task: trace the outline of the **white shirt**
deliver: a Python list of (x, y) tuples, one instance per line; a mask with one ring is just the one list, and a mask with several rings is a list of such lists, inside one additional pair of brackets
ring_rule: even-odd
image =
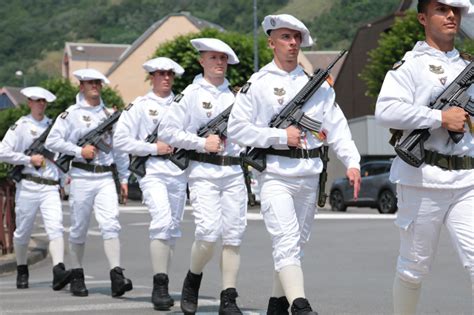
[[(165, 121), (160, 126), (159, 133), (164, 141), (175, 147), (205, 153), (205, 143), (206, 139), (197, 136), (197, 130), (234, 103), (235, 97), (229, 88), (229, 83), (226, 79), (221, 85), (216, 87), (204, 79), (202, 75), (197, 75), (191, 85), (190, 85), (182, 92), (183, 96), (178, 103), (174, 103), (166, 114)], [(210, 178), (217, 179), (236, 174), (241, 173), (242, 169), (239, 165), (225, 166), (220, 166), (201, 162), (191, 161), (188, 168), (189, 178)], [(226, 138), (224, 151), (219, 153), (221, 155), (238, 157), (243, 148)]]
[[(251, 76), (249, 81), (250, 85), (247, 91), (241, 90), (238, 94), (229, 119), (228, 130), (229, 138), (245, 146), (263, 148), (288, 149), (286, 130), (267, 127), (270, 121), (300, 90), (310, 80), (299, 65), (289, 73), (280, 69), (273, 61)], [(345, 117), (339, 107), (335, 102), (335, 91), (326, 81), (305, 104), (303, 110), (307, 116), (322, 123), (322, 129), (326, 135), (325, 141), (332, 147), (338, 157), (347, 168), (359, 168), (360, 156), (354, 143)], [(267, 155), (267, 166), (264, 172), (290, 177), (318, 175), (324, 167), (320, 158), (304, 159), (295, 159), (273, 155)], [(312, 149), (320, 147), (325, 143), (307, 130), (305, 139), (306, 149)]]
[[(413, 50), (406, 53), (403, 59), (403, 64), (398, 68), (387, 73), (377, 101), (375, 116), (379, 124), (386, 127), (404, 130), (404, 138), (415, 129), (429, 129), (431, 136), (424, 144), (425, 149), (448, 155), (469, 156), (474, 156), (474, 141), (472, 135), (469, 131), (465, 133), (463, 139), (457, 144), (450, 139), (447, 130), (441, 127), (441, 110), (429, 109), (428, 105), (435, 100), (462, 71), (469, 62), (460, 57), (459, 52), (455, 49), (446, 53), (431, 47), (424, 41), (420, 41), (414, 46)], [(446, 171), (438, 167), (424, 164), (419, 168), (411, 166), (397, 157), (392, 164), (390, 179), (394, 182), (406, 185), (436, 188), (460, 188), (474, 185), (474, 170)], [(474, 87), (471, 86), (468, 91), (472, 98), (474, 94)]]
[[(134, 104), (128, 109), (124, 110), (116, 125), (116, 129), (114, 135), (114, 144), (116, 149), (123, 152), (137, 156), (144, 156), (153, 155), (146, 161), (146, 169), (147, 175), (154, 174), (159, 174), (176, 176), (180, 175), (184, 172), (173, 163), (167, 159), (157, 157), (157, 147), (156, 143), (149, 143), (144, 140), (151, 134), (152, 134), (158, 124), (162, 123), (164, 115), (168, 110), (173, 101), (174, 95), (172, 92), (168, 97), (163, 98), (159, 97), (152, 90), (143, 97), (139, 97), (131, 103)], [(158, 134), (159, 141), (162, 134)]]
[[(41, 167), (37, 170), (31, 163), (31, 157), (24, 154), (24, 153), (30, 146), (48, 127), (52, 122), (46, 115), (41, 121), (37, 121), (30, 114), (22, 117), (13, 125), (8, 130), (0, 144), (0, 161), (16, 165), (24, 165), (25, 167), (22, 172), (24, 174), (30, 174), (37, 177), (54, 180), (58, 180), (62, 174), (59, 170), (53, 163), (46, 159), (45, 167)], [(33, 187), (39, 185), (30, 181), (22, 181), (23, 187), (33, 189)]]
[[(77, 145), (78, 140), (90, 131), (94, 129), (110, 115), (103, 102), (96, 106), (89, 105), (83, 97), (81, 92), (76, 97), (76, 104), (71, 106), (57, 118), (46, 140), (46, 147), (53, 151), (74, 156), (73, 161), (88, 163), (81, 155), (82, 148)], [(111, 146), (113, 149), (108, 153), (98, 150), (96, 155), (90, 163), (92, 165), (101, 165), (110, 166), (112, 163), (116, 163), (121, 183), (127, 183), (129, 174), (128, 168), (129, 160), (127, 154), (119, 152), (113, 148), (112, 132), (110, 131), (103, 134), (103, 141)], [(110, 176), (110, 172), (102, 173), (95, 173), (73, 167), (72, 166), (69, 172), (72, 178), (92, 178), (103, 177)]]

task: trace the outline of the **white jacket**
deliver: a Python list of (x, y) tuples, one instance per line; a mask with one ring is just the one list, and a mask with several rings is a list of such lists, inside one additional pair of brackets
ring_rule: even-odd
[[(182, 93), (182, 97), (177, 103), (173, 103), (159, 129), (159, 133), (164, 141), (175, 147), (205, 153), (205, 143), (206, 139), (197, 136), (197, 130), (234, 103), (235, 97), (229, 88), (229, 83), (226, 79), (223, 84), (216, 87), (205, 80), (202, 75), (197, 75), (194, 80)], [(241, 173), (242, 169), (239, 165), (225, 166), (220, 166), (201, 162), (191, 161), (188, 168), (189, 178), (210, 178), (217, 179), (236, 174)], [(242, 149), (238, 144), (231, 142), (228, 138), (225, 142), (224, 152), (218, 153), (222, 155), (238, 157)]]
[[(283, 108), (300, 90), (310, 80), (299, 65), (289, 73), (281, 69), (272, 61), (251, 77), (247, 84), (238, 94), (229, 119), (228, 130), (229, 138), (244, 146), (263, 148), (288, 149), (286, 130), (267, 127), (274, 115), (278, 114)], [(331, 146), (339, 158), (347, 168), (359, 168), (360, 156), (354, 143), (345, 117), (339, 107), (335, 102), (335, 91), (326, 81), (305, 104), (303, 110), (307, 116), (322, 123), (322, 130), (326, 136), (325, 142)], [(290, 177), (318, 175), (322, 170), (323, 166), (320, 158), (304, 159), (294, 159), (286, 157), (271, 155), (267, 155), (267, 166), (264, 172)], [(313, 149), (323, 146), (323, 137), (321, 140), (310, 132), (306, 132), (306, 149)]]
[[(80, 138), (103, 122), (110, 114), (102, 101), (98, 106), (90, 106), (83, 97), (81, 92), (76, 97), (76, 104), (71, 106), (57, 118), (46, 140), (46, 147), (53, 151), (74, 156), (73, 161), (87, 163), (81, 154), (82, 148), (76, 144)], [(90, 164), (93, 165), (103, 165), (107, 166), (116, 163), (121, 183), (127, 183), (129, 174), (128, 168), (129, 160), (128, 155), (124, 153), (120, 153), (113, 148), (112, 135), (113, 132), (106, 132), (103, 137), (104, 142), (112, 146), (112, 150), (108, 154), (99, 150), (97, 154)], [(74, 178), (94, 178), (110, 176), (110, 172), (102, 173), (95, 173), (76, 168), (71, 167), (69, 174)]]
[[(149, 143), (144, 140), (153, 132), (157, 125), (162, 123), (165, 115), (173, 101), (174, 93), (165, 98), (158, 97), (152, 90), (143, 97), (139, 97), (135, 100), (122, 113), (116, 125), (114, 136), (114, 143), (116, 150), (137, 156), (149, 156), (147, 155), (157, 156), (157, 148), (156, 143)], [(160, 158), (150, 157), (146, 163), (146, 169), (147, 175), (154, 175), (159, 174), (176, 176), (185, 173), (169, 160)], [(161, 140), (161, 134), (158, 134), (158, 139)]]
[[(455, 49), (446, 53), (431, 47), (424, 41), (420, 41), (414, 47), (412, 51), (407, 52), (403, 58), (401, 66), (387, 73), (377, 101), (375, 116), (378, 123), (383, 126), (403, 130), (404, 138), (415, 129), (429, 129), (431, 136), (425, 143), (425, 149), (448, 155), (469, 156), (474, 156), (474, 142), (471, 131), (466, 132), (462, 140), (457, 144), (450, 139), (447, 130), (441, 127), (441, 111), (432, 109), (428, 107), (464, 69), (469, 62), (460, 57), (459, 52)], [(437, 188), (460, 188), (474, 185), (474, 170), (447, 171), (438, 167), (424, 164), (418, 168), (409, 165), (397, 157), (392, 164), (390, 179), (396, 183), (413, 186)], [(470, 86), (469, 94), (474, 97), (474, 87)]]
[[(8, 130), (0, 144), (0, 161), (16, 165), (24, 165), (25, 167), (22, 172), (24, 174), (30, 174), (37, 177), (54, 180), (58, 180), (62, 175), (61, 171), (51, 162), (47, 159), (44, 167), (41, 167), (37, 170), (31, 163), (31, 157), (24, 154), (25, 150), (27, 150), (34, 141), (37, 138), (45, 131), (52, 122), (46, 115), (41, 121), (35, 120), (30, 114), (22, 117), (13, 125)], [(30, 181), (22, 181), (22, 186), (33, 191), (38, 184)]]

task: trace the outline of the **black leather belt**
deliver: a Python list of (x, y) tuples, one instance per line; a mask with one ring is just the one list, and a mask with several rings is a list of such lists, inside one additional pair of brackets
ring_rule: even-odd
[(89, 164), (78, 162), (72, 162), (72, 167), (74, 167), (87, 171), (94, 173), (99, 173), (112, 172), (112, 167), (110, 166), (101, 165)]
[(170, 158), (171, 154), (167, 154), (163, 155), (153, 155), (149, 157), (151, 157), (155, 158), (168, 159)]
[(425, 150), (425, 163), (431, 165), (439, 167), (446, 170), (465, 170), (474, 169), (474, 157), (466, 156), (446, 155), (439, 153), (435, 151)]
[(50, 185), (54, 186), (59, 184), (59, 181), (55, 180), (48, 179), (31, 175), (32, 174), (22, 174), (21, 178), (26, 180), (34, 182), (38, 184)]
[(291, 158), (300, 159), (304, 158), (305, 159), (314, 158), (319, 157), (321, 152), (320, 148), (317, 148), (309, 150), (303, 149), (291, 148), (288, 150), (277, 150), (273, 148), (269, 148), (268, 150), (267, 148), (267, 154), (272, 155), (282, 156)]
[(189, 157), (191, 160), (201, 162), (208, 163), (221, 166), (240, 165), (241, 165), (242, 161), (240, 157), (225, 156), (214, 154), (199, 153), (195, 152), (190, 152)]

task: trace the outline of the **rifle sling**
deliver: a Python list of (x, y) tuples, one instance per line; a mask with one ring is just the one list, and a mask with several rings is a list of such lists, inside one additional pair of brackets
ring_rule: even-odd
[(95, 173), (99, 173), (112, 172), (112, 167), (110, 166), (102, 165), (88, 164), (80, 162), (72, 162), (72, 167), (74, 167), (90, 172)]
[(431, 165), (439, 167), (446, 170), (465, 170), (474, 169), (474, 157), (466, 156), (446, 155), (439, 153), (435, 151), (425, 150), (425, 163)]
[(203, 153), (198, 153), (194, 151), (193, 151), (189, 153), (189, 158), (194, 161), (202, 162), (222, 166), (241, 165), (242, 161), (240, 157), (225, 156), (219, 155), (214, 155)]
[(300, 159), (305, 158), (303, 159), (315, 158), (320, 156), (321, 152), (320, 148), (317, 148), (309, 150), (303, 149), (291, 148), (288, 150), (277, 150), (273, 148), (270, 148), (265, 151), (269, 155), (274, 155), (287, 157), (289, 158)]
[(52, 186), (60, 184), (59, 183), (59, 181), (55, 180), (48, 179), (36, 176), (29, 174), (22, 174), (21, 177), (22, 179), (34, 182), (38, 184), (48, 185), (52, 185)]

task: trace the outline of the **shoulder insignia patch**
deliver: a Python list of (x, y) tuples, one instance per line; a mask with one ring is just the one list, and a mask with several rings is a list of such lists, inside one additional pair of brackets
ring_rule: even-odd
[(179, 103), (180, 101), (184, 96), (184, 94), (180, 93), (178, 94), (174, 97), (173, 102)]
[(241, 95), (242, 94), (246, 94), (250, 87), (252, 83), (251, 82), (247, 82), (240, 90)]
[(16, 123), (14, 124), (10, 127), (10, 131), (11, 129), (12, 131), (16, 129), (17, 125)]
[(126, 111), (128, 111), (133, 105), (133, 103), (129, 103), (124, 109)]
[(472, 61), (474, 60), (474, 56), (470, 54), (465, 52), (461, 52), (460, 55), (461, 58), (468, 61)]
[(65, 119), (68, 115), (69, 113), (70, 112), (67, 111), (63, 112), (60, 116), (60, 118)]
[(392, 70), (396, 70), (404, 64), (405, 60), (401, 60), (397, 62), (392, 66)]

